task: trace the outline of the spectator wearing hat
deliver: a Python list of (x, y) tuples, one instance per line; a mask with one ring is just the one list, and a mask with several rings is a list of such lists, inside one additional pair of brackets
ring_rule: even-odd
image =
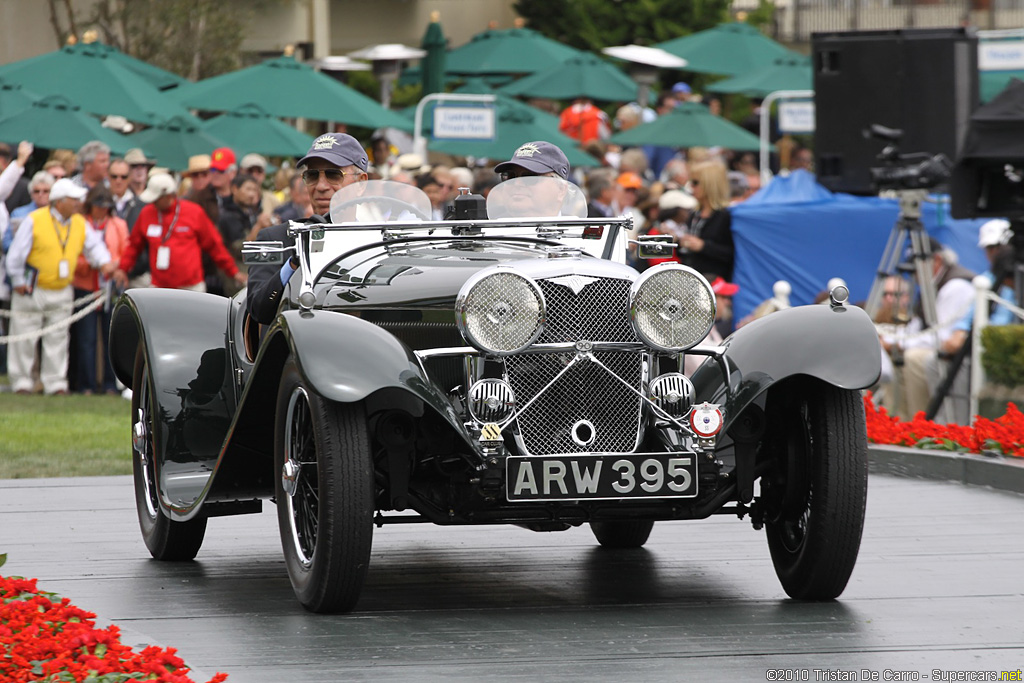
[(690, 100), (692, 96), (692, 89), (688, 83), (684, 82), (678, 82), (673, 85), (671, 90), (674, 97), (678, 103), (684, 102)]
[[(368, 178), (368, 158), (366, 152), (355, 138), (343, 133), (327, 133), (316, 138), (308, 152), (297, 164), (302, 179), (309, 191), (314, 215), (329, 216), (331, 198), (340, 189), (357, 182), (365, 182)], [(262, 324), (269, 324), (275, 318), (285, 287), (299, 264), (297, 258), (293, 256), (282, 265), (254, 265), (250, 267), (247, 301), (247, 307), (253, 319)], [(282, 223), (268, 227), (260, 231), (257, 236), (257, 241), (278, 241), (288, 246), (294, 245), (294, 239), (287, 233), (287, 224)]]
[(88, 190), (98, 185), (106, 185), (108, 181), (108, 172), (110, 161), (110, 147), (101, 141), (93, 140), (82, 146), (78, 152), (78, 158), (82, 168), (81, 172), (73, 176), (71, 180), (80, 186)]
[(268, 220), (272, 217), (272, 213), (281, 203), (272, 191), (268, 190), (265, 186), (266, 184), (268, 164), (266, 158), (259, 154), (251, 153), (244, 156), (240, 164), (240, 172), (251, 176), (256, 182), (260, 190), (260, 212), (266, 214)]
[[(99, 391), (96, 357), (100, 339), (106, 340), (110, 326), (112, 306), (104, 306), (87, 314), (72, 325), (69, 379), (74, 390), (88, 394)], [(88, 229), (100, 234), (114, 264), (118, 262), (127, 245), (128, 231), (125, 221), (114, 214), (115, 203), (111, 191), (101, 185), (96, 185), (86, 194), (83, 211)], [(76, 300), (106, 287), (106, 280), (87, 260), (84, 255), (79, 255), (72, 283)], [(104, 363), (102, 390), (112, 394), (117, 393), (114, 376), (107, 353), (103, 353)]]
[[(66, 178), (56, 182), (50, 190), (50, 206), (40, 208), (28, 215), (20, 226), (9, 251), (7, 268), (15, 291), (12, 301), (12, 335), (39, 332), (72, 315), (74, 294), (71, 283), (79, 255), (84, 253), (89, 263), (107, 277), (115, 269), (101, 234), (88, 229), (85, 219), (79, 212), (87, 191)], [(42, 335), (42, 355), (40, 361), (40, 379), (47, 394), (67, 394), (68, 348), (68, 328), (59, 328)], [(36, 340), (15, 341), (10, 345), (9, 368), (12, 389), (19, 393), (30, 393), (35, 386), (30, 372), (35, 361)]]
[[(244, 241), (254, 239), (258, 232), (272, 223), (272, 214), (260, 212), (260, 188), (256, 179), (245, 173), (240, 173), (232, 180), (232, 197), (223, 204), (218, 225), (224, 244), (233, 257), (239, 269), (245, 272), (247, 267), (242, 263), (241, 250)], [(233, 281), (225, 283), (225, 293), (230, 296), (240, 289)]]
[(210, 183), (215, 193), (218, 205), (218, 213), (216, 217), (211, 216), (211, 220), (216, 223), (219, 218), (219, 211), (225, 201), (231, 197), (231, 183), (238, 171), (235, 154), (229, 147), (216, 148), (212, 153), (210, 169), (211, 175)]
[(212, 173), (211, 166), (212, 160), (209, 154), (191, 155), (186, 171), (182, 174), (187, 180), (190, 187), (184, 198), (197, 204), (202, 208), (212, 222), (216, 224), (219, 219), (219, 201), (216, 193), (211, 183)]
[(140, 148), (134, 148), (129, 150), (125, 155), (124, 160), (129, 164), (130, 170), (129, 186), (135, 195), (138, 196), (143, 192), (147, 185), (150, 168), (154, 167), (157, 160), (148, 158)]
[(167, 174), (157, 173), (152, 176), (140, 197), (146, 204), (130, 234), (129, 242), (120, 259), (120, 266), (113, 276), (121, 287), (128, 283), (127, 271), (132, 269), (144, 246), (148, 247), (152, 285), (156, 287), (184, 289), (203, 292), (207, 291), (202, 264), (202, 253), (208, 253), (217, 267), (241, 284), (246, 282), (246, 275), (240, 272), (224, 245), (219, 232), (199, 205), (176, 196), (177, 185), (173, 177)]
[(1012, 234), (1010, 221), (1004, 219), (999, 218), (989, 220), (982, 224), (979, 229), (979, 236), (978, 247), (984, 250), (991, 265), (995, 255), (1001, 246), (1008, 244)]
[[(682, 239), (690, 216), (698, 207), (698, 202), (694, 197), (680, 190), (665, 190), (658, 199), (658, 217), (651, 227), (647, 229), (646, 234), (651, 235), (667, 235), (673, 237), (677, 243)], [(646, 259), (643, 263), (637, 262), (634, 267), (640, 269), (663, 263), (679, 263), (680, 259), (677, 251), (670, 256), (663, 258)]]

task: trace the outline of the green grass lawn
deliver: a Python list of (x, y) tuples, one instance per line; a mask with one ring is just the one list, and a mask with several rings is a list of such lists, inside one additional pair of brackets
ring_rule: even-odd
[(118, 396), (50, 396), (36, 395), (28, 396), (0, 393), (0, 479), (131, 474), (130, 402)]

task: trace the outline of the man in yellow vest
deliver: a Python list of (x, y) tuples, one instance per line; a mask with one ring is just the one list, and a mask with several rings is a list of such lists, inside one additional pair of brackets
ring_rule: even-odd
[(86, 190), (68, 179), (60, 179), (51, 187), (49, 206), (31, 212), (20, 225), (8, 252), (7, 269), (13, 286), (11, 335), (15, 337), (25, 334), (28, 338), (13, 341), (9, 347), (9, 377), (13, 391), (20, 394), (31, 393), (34, 388), (31, 372), (35, 356), (37, 333), (42, 332), (42, 356), (40, 360), (40, 376), (45, 394), (67, 394), (68, 344), (68, 326), (56, 324), (68, 319), (73, 313), (73, 291), (71, 282), (79, 255), (84, 254), (87, 260), (105, 276), (110, 276), (115, 269), (101, 234), (89, 228), (80, 212)]

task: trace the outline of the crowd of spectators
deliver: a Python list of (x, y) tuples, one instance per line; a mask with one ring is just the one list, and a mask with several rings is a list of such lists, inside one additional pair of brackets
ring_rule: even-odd
[[(25, 142), (15, 150), (0, 144), (0, 229), (5, 263), (0, 303), (22, 313), (32, 287), (61, 295), (28, 323), (19, 315), (0, 317), (16, 340), (0, 350), (0, 374), (8, 373), (14, 392), (118, 392), (104, 349), (111, 307), (108, 303), (38, 339), (28, 335), (72, 315), (72, 305), (100, 296), (109, 299), (124, 287), (176, 287), (232, 296), (247, 280), (240, 247), (269, 225), (311, 217), (315, 210), (310, 188), (288, 158), (271, 161), (256, 153), (238, 157), (235, 150), (222, 148), (191, 157), (185, 170), (175, 176), (138, 148), (116, 158), (102, 142), (90, 142), (77, 151), (55, 150), (41, 160)], [(632, 241), (641, 235), (663, 235), (675, 243), (673, 255), (658, 259), (637, 259), (635, 246), (630, 246), (626, 260), (639, 271), (666, 261), (692, 266), (712, 283), (720, 306), (715, 339), (727, 336), (736, 326), (731, 314), (734, 250), (730, 208), (759, 190), (761, 179), (756, 154), (717, 148), (619, 147), (609, 143), (609, 134), (657, 119), (693, 96), (688, 85), (681, 83), (659, 95), (652, 108), (632, 103), (619, 107), (611, 119), (591, 101), (579, 98), (560, 113), (562, 131), (579, 140), (596, 161), (592, 167), (573, 167), (569, 179), (584, 190), (591, 217), (630, 215), (633, 219)], [(432, 164), (415, 153), (403, 153), (379, 130), (366, 144), (369, 177), (417, 185), (429, 197), (434, 219), (443, 218), (462, 188), (485, 196), (501, 179), (490, 164), (470, 158), (467, 165)], [(889, 393), (897, 413), (919, 408), (935, 389), (934, 358), (948, 355), (965, 330), (951, 328), (929, 351), (919, 351), (882, 339), (897, 360), (887, 378), (900, 381), (901, 389)], [(944, 259), (949, 253), (937, 248), (935, 267), (941, 302), (948, 283), (965, 299), (968, 274)], [(790, 168), (812, 170), (810, 149), (796, 145), (782, 162)], [(721, 102), (706, 102), (719, 115)]]

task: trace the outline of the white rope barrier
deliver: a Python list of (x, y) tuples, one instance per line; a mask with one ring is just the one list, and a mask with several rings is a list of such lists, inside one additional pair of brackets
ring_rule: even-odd
[[(68, 327), (105, 304), (104, 298), (106, 291), (101, 289), (77, 300), (72, 304), (73, 308), (86, 302), (90, 302), (77, 312), (42, 329), (16, 335), (0, 336), (0, 344), (7, 344), (24, 341), (32, 341), (52, 332)], [(19, 313), (18, 316), (27, 316), (31, 315), (40, 316), (42, 312), (33, 311), (26, 313)]]

